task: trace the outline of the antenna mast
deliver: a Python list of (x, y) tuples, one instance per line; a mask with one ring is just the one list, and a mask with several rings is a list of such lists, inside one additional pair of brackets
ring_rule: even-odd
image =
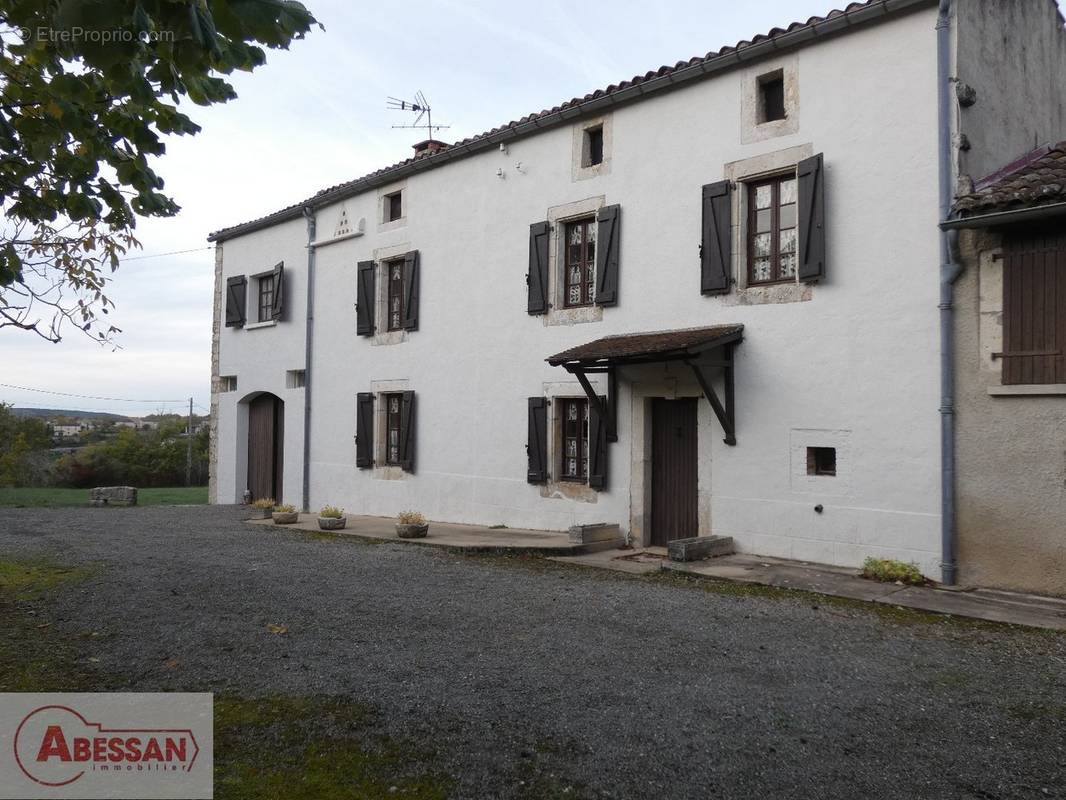
[(433, 125), (432, 120), (432, 110), (427, 99), (420, 90), (414, 94), (415, 101), (405, 100), (393, 97), (387, 97), (387, 109), (392, 110), (398, 110), (408, 112), (414, 112), (416, 116), (412, 124), (390, 126), (395, 129), (427, 129), (427, 138), (434, 139), (434, 131), (451, 127), (447, 125)]

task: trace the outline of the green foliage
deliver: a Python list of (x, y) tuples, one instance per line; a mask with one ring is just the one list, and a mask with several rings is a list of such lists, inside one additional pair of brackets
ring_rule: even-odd
[(278, 504), (273, 507), (273, 511), (276, 513), (294, 513), (297, 509), (291, 504)]
[(20, 486), (32, 484), (38, 480), (46, 473), (48, 465), (47, 451), (51, 444), (50, 432), (44, 422), (33, 417), (21, 417), (12, 413), (10, 406), (0, 402), (0, 486)]
[(897, 582), (912, 585), (920, 585), (925, 583), (926, 579), (915, 564), (891, 559), (880, 559), (869, 557), (864, 562), (861, 575), (866, 578), (886, 582)]
[[(265, 63), (265, 48), (287, 48), (293, 40), (303, 38), (317, 22), (308, 10), (296, 0), (6, 0), (0, 10), (0, 200), (9, 224), (0, 241), (0, 327), (19, 326), (58, 342), (61, 322), (68, 318), (87, 331), (94, 326), (96, 307), (106, 313), (111, 303), (104, 294), (106, 272), (117, 268), (120, 256), (137, 243), (132, 234), (138, 216), (173, 216), (180, 206), (163, 192), (165, 182), (153, 169), (151, 159), (165, 154), (164, 136), (196, 134), (201, 128), (177, 107), (183, 98), (202, 106), (226, 102), (237, 95), (224, 76), (237, 70), (250, 71)], [(32, 306), (50, 306), (59, 319), (44, 327)], [(64, 301), (61, 289), (73, 289), (79, 303)], [(117, 329), (97, 333), (104, 339)]]
[(338, 519), (344, 517), (344, 511), (337, 507), (327, 505), (322, 507), (318, 515), (323, 518), (333, 518)]
[[(184, 435), (185, 425), (176, 419), (150, 431), (136, 431), (123, 427), (111, 438), (79, 449), (59, 458), (54, 468), (53, 481), (60, 486), (85, 487), (108, 485), (130, 485), (140, 487), (163, 487), (183, 484), (185, 480), (187, 441)], [(208, 464), (209, 431), (205, 425), (193, 439), (193, 484), (206, 483)]]

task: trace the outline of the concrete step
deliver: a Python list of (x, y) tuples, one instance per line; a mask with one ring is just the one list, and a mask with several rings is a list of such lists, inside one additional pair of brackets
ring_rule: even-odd
[(733, 554), (735, 550), (732, 537), (714, 536), (706, 536), (673, 540), (668, 543), (668, 556), (671, 561), (686, 562)]

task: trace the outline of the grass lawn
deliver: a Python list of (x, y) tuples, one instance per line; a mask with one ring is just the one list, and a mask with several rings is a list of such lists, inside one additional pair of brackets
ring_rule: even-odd
[[(89, 505), (89, 489), (43, 488), (0, 488), (0, 506), (31, 507), (68, 507)], [(138, 490), (138, 505), (170, 505), (207, 504), (207, 486), (201, 487), (147, 488)]]

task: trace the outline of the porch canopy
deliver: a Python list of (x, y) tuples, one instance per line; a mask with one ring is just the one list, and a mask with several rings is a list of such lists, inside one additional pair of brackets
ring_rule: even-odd
[[(743, 325), (734, 324), (699, 328), (608, 336), (561, 352), (546, 359), (551, 366), (561, 366), (576, 377), (592, 404), (607, 423), (607, 437), (609, 441), (617, 441), (616, 388), (616, 371), (617, 367), (676, 361), (684, 363), (692, 370), (725, 433), (724, 443), (735, 446), (734, 348), (742, 339)], [(607, 373), (608, 391), (606, 401), (597, 394), (586, 376), (591, 373)], [(718, 396), (707, 373), (707, 368), (723, 368), (724, 384), (724, 403)], [(708, 359), (708, 353), (717, 348), (722, 348), (721, 359)]]

